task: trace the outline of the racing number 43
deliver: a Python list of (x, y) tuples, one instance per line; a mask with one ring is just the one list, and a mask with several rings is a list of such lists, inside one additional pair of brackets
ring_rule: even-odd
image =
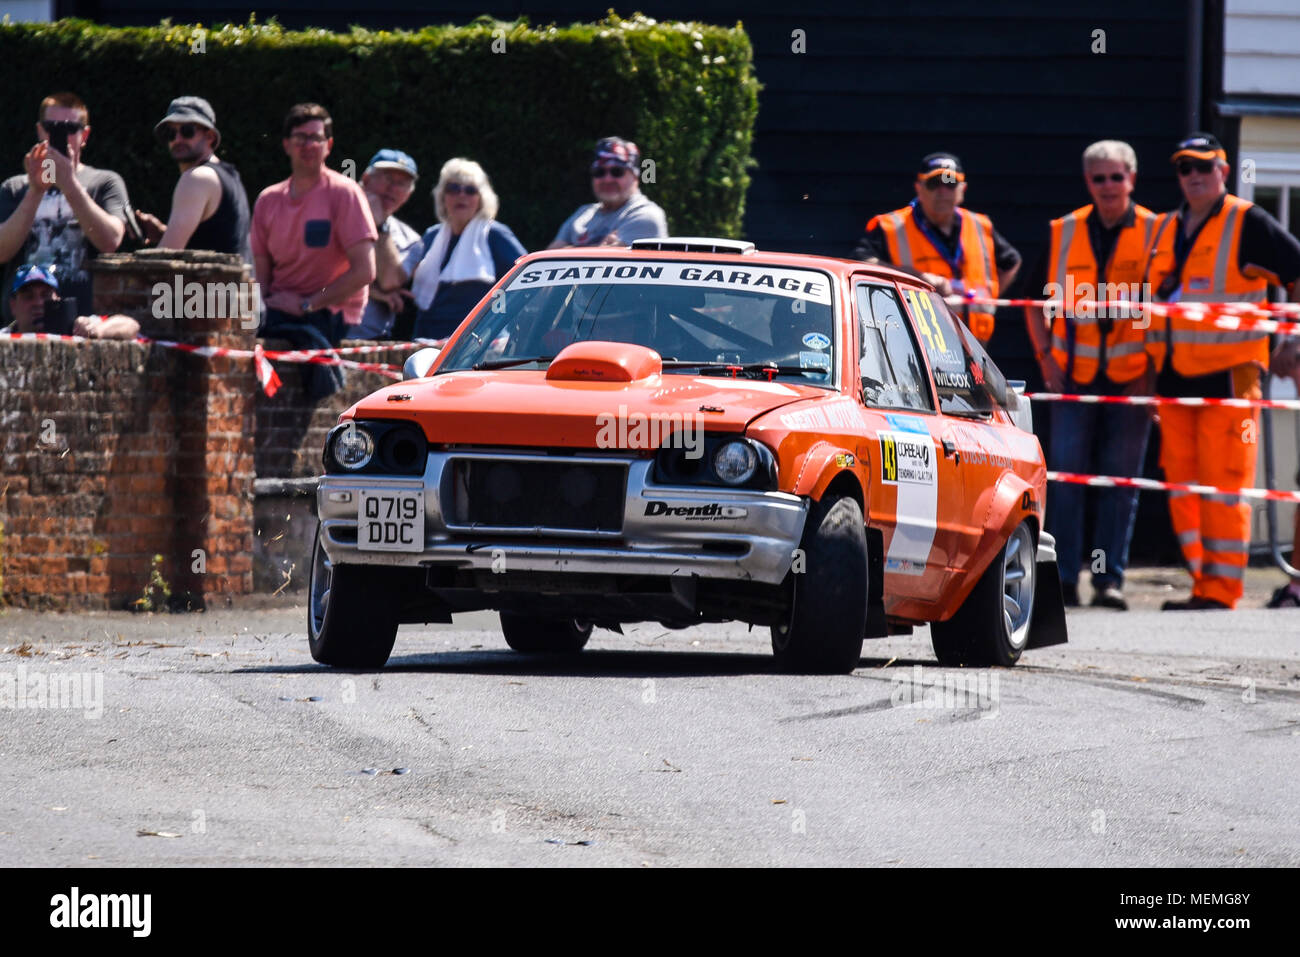
[(943, 331), (933, 307), (929, 295), (910, 289), (905, 291), (905, 296), (912, 308), (919, 330), (932, 351), (943, 353), (948, 351)]

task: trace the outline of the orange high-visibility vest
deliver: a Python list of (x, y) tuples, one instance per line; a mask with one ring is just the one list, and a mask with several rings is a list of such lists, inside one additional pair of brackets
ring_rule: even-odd
[[(1265, 302), (1268, 282), (1264, 277), (1247, 277), (1238, 267), (1238, 254), (1245, 213), (1254, 204), (1226, 193), (1222, 207), (1205, 222), (1184, 265), (1178, 286), (1173, 293), (1158, 299), (1171, 302)], [(1174, 371), (1183, 376), (1207, 375), (1253, 361), (1267, 367), (1269, 356), (1267, 333), (1218, 329), (1209, 322), (1154, 316), (1147, 332), (1147, 348), (1157, 369), (1162, 369), (1170, 346)], [(1147, 275), (1153, 294), (1175, 269), (1174, 237), (1181, 226), (1174, 211), (1159, 217)]]
[[(1143, 282), (1157, 214), (1137, 204), (1133, 224), (1121, 230), (1104, 270), (1098, 266), (1086, 222), (1094, 207), (1090, 204), (1052, 221), (1049, 260), (1049, 281), (1060, 288), (1048, 297), (1062, 300), (1061, 308), (1049, 308), (1048, 316), (1053, 318), (1051, 352), (1061, 369), (1069, 368), (1068, 329), (1072, 323), (1074, 330), (1072, 380), (1088, 384), (1096, 377), (1101, 356), (1101, 319), (1094, 308), (1075, 309), (1078, 301), (1110, 301), (1139, 298), (1129, 292)], [(1145, 323), (1135, 323), (1139, 315), (1125, 311), (1124, 315), (1111, 315), (1112, 327), (1105, 344), (1106, 374), (1115, 383), (1134, 381), (1145, 371), (1147, 363)], [(1121, 290), (1109, 288), (1123, 283)]]
[[(989, 217), (961, 208), (960, 246), (962, 254), (962, 276), (955, 275), (948, 262), (917, 225), (912, 207), (908, 206), (872, 218), (867, 225), (868, 232), (879, 225), (886, 239), (892, 264), (961, 280), (967, 292), (990, 298), (998, 297), (999, 286), (994, 254), (993, 226)], [(970, 327), (977, 338), (987, 341), (992, 336), (994, 328), (994, 306), (971, 306)]]

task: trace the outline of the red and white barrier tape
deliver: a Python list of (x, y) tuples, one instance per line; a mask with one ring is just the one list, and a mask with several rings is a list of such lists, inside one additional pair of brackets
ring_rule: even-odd
[(1047, 471), (1047, 480), (1100, 487), (1117, 487), (1186, 492), (1204, 495), (1220, 495), (1287, 502), (1300, 502), (1300, 491), (1289, 491), (1255, 488), (1244, 488), (1238, 489), (1196, 484), (1174, 483), (1150, 479), (1089, 475), (1065, 472)]
[[(1102, 301), (1080, 300), (1072, 306), (1075, 312), (1106, 310), (1110, 313), (1131, 314), (1136, 311), (1139, 318), (1154, 316), (1177, 316), (1189, 321), (1203, 321), (1225, 330), (1242, 330), (1300, 336), (1300, 322), (1275, 319), (1270, 316), (1300, 316), (1300, 303), (1258, 303), (1236, 302), (1214, 303), (1164, 303), (1136, 302), (1128, 300)], [(949, 296), (944, 300), (955, 309), (965, 305), (978, 305), (1044, 308), (1050, 306), (1060, 310), (1064, 304), (1062, 300), (1002, 299), (973, 296)]]
[(1262, 399), (1178, 397), (1087, 395), (1032, 392), (1023, 394), (1027, 398), (1037, 401), (1046, 401), (1138, 405), (1178, 405), (1182, 406), (1283, 409), (1300, 411), (1300, 399), (1266, 400)]

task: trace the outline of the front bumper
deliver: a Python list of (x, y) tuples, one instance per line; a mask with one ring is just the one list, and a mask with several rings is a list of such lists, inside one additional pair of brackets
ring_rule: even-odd
[[(542, 527), (497, 529), (449, 527), (442, 503), (449, 502), (450, 464), (457, 458), (533, 462), (549, 458), (521, 452), (431, 452), (422, 478), (327, 474), (320, 479), (317, 494), (323, 546), (331, 562), (465, 570), (654, 575), (690, 575), (711, 579), (779, 584), (791, 568), (792, 556), (801, 539), (808, 508), (807, 500), (791, 494), (704, 486), (662, 486), (651, 484), (653, 460), (603, 455), (565, 456), (563, 462), (625, 465), (627, 472), (621, 531), (585, 531)], [(422, 552), (401, 552), (358, 549), (358, 493), (362, 490), (409, 489), (423, 491), (425, 521)]]

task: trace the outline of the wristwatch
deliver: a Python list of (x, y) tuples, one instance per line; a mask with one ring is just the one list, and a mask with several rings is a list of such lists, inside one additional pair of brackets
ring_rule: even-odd
[(380, 235), (386, 235), (390, 232), (391, 217), (389, 217), (377, 226), (377, 230)]

